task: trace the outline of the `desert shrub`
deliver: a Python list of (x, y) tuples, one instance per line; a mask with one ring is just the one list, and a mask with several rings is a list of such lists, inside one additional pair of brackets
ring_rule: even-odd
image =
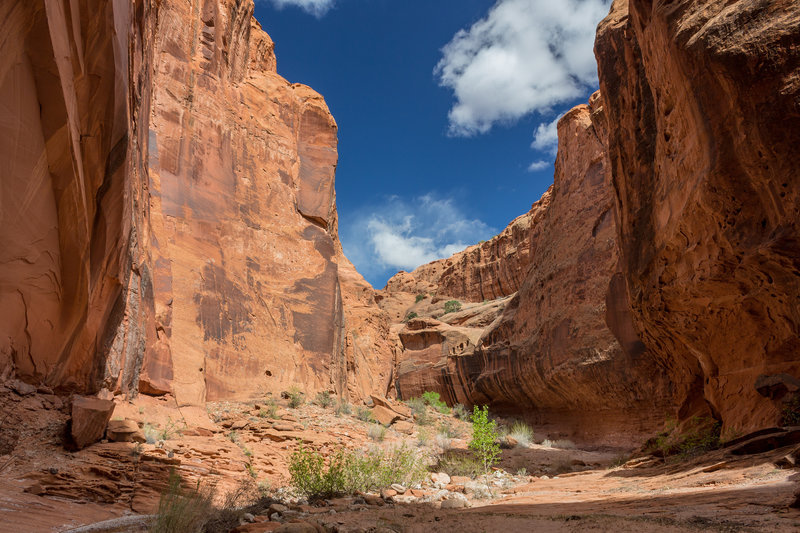
[(371, 410), (367, 407), (363, 406), (359, 406), (356, 410), (356, 418), (360, 420), (365, 422), (369, 422), (373, 420)]
[(498, 438), (496, 421), (489, 419), (488, 412), (488, 406), (480, 407), (476, 405), (473, 410), (472, 419), (472, 428), (473, 434), (468, 446), (473, 450), (483, 467), (484, 472), (488, 472), (491, 466), (497, 462), (501, 453), (500, 447), (496, 442)]
[(338, 416), (346, 415), (350, 415), (352, 411), (352, 407), (350, 403), (344, 400), (340, 400), (337, 405), (334, 413)]
[(418, 303), (427, 297), (426, 296), (425, 294), (417, 294), (415, 299), (415, 303)]
[(469, 420), (469, 413), (465, 406), (459, 403), (458, 403), (453, 406), (452, 410), (452, 414), (458, 419), (463, 420)]
[(451, 441), (452, 439), (445, 434), (441, 433), (437, 433), (436, 438), (436, 443), (439, 448), (443, 451), (448, 451), (451, 447)]
[(305, 398), (303, 393), (296, 387), (292, 387), (287, 393), (289, 401), (289, 408), (296, 408), (300, 406), (305, 402)]
[(448, 414), (450, 410), (446, 403), (440, 399), (440, 394), (436, 392), (431, 391), (427, 391), (422, 394), (422, 399), (429, 405), (441, 413)]
[(509, 433), (509, 437), (513, 438), (521, 447), (529, 447), (534, 438), (533, 431), (528, 425), (523, 422), (518, 421), (513, 424)]
[(721, 423), (713, 418), (695, 416), (686, 424), (690, 429), (682, 434), (675, 431), (676, 421), (668, 420), (664, 430), (660, 433), (646, 442), (643, 449), (646, 453), (650, 453), (657, 456), (666, 457), (677, 455), (683, 457), (695, 455), (718, 448), (721, 441)]
[(258, 411), (257, 415), (262, 418), (277, 419), (278, 417), (278, 403), (272, 398), (265, 399), (264, 406)]
[(229, 432), (227, 436), (229, 440), (233, 443), (238, 443), (239, 439), (239, 436), (237, 430), (233, 430)]
[(394, 483), (409, 485), (417, 483), (423, 479), (425, 469), (421, 457), (413, 450), (404, 445), (390, 450), (384, 450), (376, 448), (365, 451), (337, 451), (326, 460), (320, 453), (308, 450), (301, 446), (291, 457), (289, 468), (291, 483), (298, 493), (311, 500), (382, 489)]
[(483, 470), (481, 462), (471, 453), (453, 449), (445, 451), (439, 458), (438, 461), (431, 469), (437, 472), (444, 472), (451, 476), (464, 476), (474, 478), (481, 474)]
[(387, 428), (380, 424), (371, 424), (368, 429), (367, 432), (368, 437), (374, 441), (378, 442), (382, 442), (386, 436)]
[(800, 425), (800, 396), (796, 396), (789, 401), (789, 402), (785, 404), (781, 412), (781, 424), (784, 426), (796, 426)]
[(334, 400), (328, 391), (322, 391), (317, 394), (315, 399), (315, 403), (321, 407), (326, 408), (333, 406)]
[(460, 436), (460, 432), (449, 423), (445, 421), (439, 424), (438, 429), (438, 434), (442, 435), (448, 438), (456, 438)]
[(161, 495), (156, 515), (150, 527), (150, 533), (194, 533), (200, 531), (214, 513), (213, 503), (215, 492), (213, 487), (197, 485), (194, 489), (183, 488), (180, 477), (172, 470), (167, 488)]
[(721, 422), (705, 417), (695, 417), (690, 421), (693, 429), (682, 435), (681, 442), (679, 446), (679, 453), (684, 456), (700, 454), (718, 448), (720, 444)]
[(404, 321), (404, 322), (408, 322), (408, 321), (418, 317), (419, 316), (416, 312), (412, 311), (405, 316)]
[(421, 398), (412, 398), (406, 402), (414, 415), (419, 415), (427, 410), (426, 402)]
[(444, 314), (460, 311), (462, 307), (462, 305), (459, 301), (455, 300), (450, 300), (444, 303)]
[(431, 436), (431, 432), (426, 428), (420, 428), (417, 435), (417, 445), (421, 447), (426, 446), (430, 444)]

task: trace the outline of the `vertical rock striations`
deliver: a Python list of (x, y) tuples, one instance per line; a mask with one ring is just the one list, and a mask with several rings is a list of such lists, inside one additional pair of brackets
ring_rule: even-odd
[[(0, 4), (0, 98), (4, 102), (0, 124), (0, 156), (4, 162), (0, 190), (0, 376), (14, 372), (30, 382), (44, 382), (65, 389), (85, 391), (111, 379), (122, 389), (134, 382), (146, 338), (155, 333), (147, 319), (152, 289), (142, 267), (146, 262), (139, 243), (147, 203), (146, 184), (147, 127), (155, 14), (148, 0), (125, 2), (76, 0), (72, 2), (3, 0)], [(138, 353), (110, 352), (110, 335), (128, 316), (136, 320), (126, 325), (126, 339)]]
[[(386, 317), (375, 306), (372, 290), (345, 259), (338, 241), (334, 183), (338, 129), (322, 97), (306, 86), (289, 83), (277, 74), (272, 42), (253, 17), (253, 0), (176, 0), (120, 2), (0, 1), (3, 57), (0, 61), (0, 87), (4, 103), (0, 152), (8, 163), (1, 182), (0, 210), (0, 373), (15, 373), (29, 382), (88, 393), (105, 386), (121, 392), (174, 393), (180, 404), (197, 404), (207, 400), (248, 398), (296, 385), (312, 390), (327, 389), (360, 396), (387, 390), (393, 362), (383, 332), (389, 328)], [(375, 347), (390, 356), (383, 359), (363, 353)], [(373, 305), (372, 313), (358, 308)]]
[(800, 185), (797, 167), (800, 160), (800, 4), (792, 0), (742, 0), (725, 2), (617, 0), (598, 30), (596, 49), (609, 133), (608, 147), (618, 215), (618, 234), (624, 278), (630, 294), (635, 323), (649, 349), (668, 368), (681, 405), (680, 416), (711, 415), (723, 421), (726, 430), (748, 430), (776, 423), (776, 405), (756, 393), (755, 384), (758, 375), (800, 372), (800, 311), (796, 303), (800, 294)]

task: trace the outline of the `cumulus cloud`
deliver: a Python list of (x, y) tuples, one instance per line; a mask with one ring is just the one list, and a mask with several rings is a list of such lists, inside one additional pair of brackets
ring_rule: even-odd
[(512, 121), (533, 112), (548, 114), (553, 106), (566, 103), (584, 96), (588, 90), (597, 85), (597, 74), (593, 48), (596, 26), (608, 11), (611, 0), (498, 0), (485, 18), (480, 20), (467, 30), (460, 30), (442, 50), (442, 57), (434, 71), (441, 85), (453, 90), (456, 101), (449, 113), (450, 132), (455, 135), (468, 136), (488, 132), (495, 123)]
[(531, 147), (540, 151), (546, 152), (554, 154), (557, 152), (558, 140), (557, 124), (563, 114), (559, 114), (559, 116), (549, 123), (541, 123), (534, 133), (534, 138)]
[(528, 170), (529, 172), (533, 172), (537, 171), (542, 170), (548, 167), (550, 163), (547, 162), (543, 160), (540, 160), (533, 162), (529, 165)]
[(410, 201), (394, 196), (388, 198), (379, 205), (374, 205), (358, 215), (351, 221), (341, 221), (345, 226), (342, 237), (346, 253), (360, 271), (368, 275), (383, 271), (412, 270), (425, 263), (449, 256), (480, 240), (490, 238), (496, 231), (480, 220), (469, 218), (450, 198), (441, 198), (433, 194), (426, 194)]
[(324, 15), (334, 4), (334, 0), (269, 0), (278, 8), (282, 8), (288, 6), (296, 6), (318, 17)]

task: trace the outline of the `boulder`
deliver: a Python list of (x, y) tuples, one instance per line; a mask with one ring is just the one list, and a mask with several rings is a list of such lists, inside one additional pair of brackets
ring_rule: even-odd
[(380, 405), (376, 405), (371, 411), (371, 415), (374, 420), (381, 424), (385, 426), (389, 426), (396, 421), (402, 419), (401, 415), (398, 414), (390, 409), (387, 408)]
[(108, 424), (106, 431), (106, 438), (111, 441), (118, 442), (137, 442), (144, 443), (146, 439), (143, 432), (140, 429), (137, 423), (134, 420), (127, 419), (123, 420), (111, 420)]
[(72, 442), (77, 449), (81, 449), (100, 440), (104, 435), (115, 406), (114, 401), (80, 396), (74, 396), (72, 402), (72, 414), (70, 422), (70, 434)]
[(372, 394), (370, 398), (375, 406), (382, 406), (392, 411), (405, 418), (411, 418), (412, 414), (411, 409), (405, 405), (397, 402), (392, 402), (384, 397), (380, 397)]

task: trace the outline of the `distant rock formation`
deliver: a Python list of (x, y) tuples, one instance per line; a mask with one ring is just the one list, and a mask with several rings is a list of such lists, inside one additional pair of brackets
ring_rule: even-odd
[[(671, 405), (669, 382), (636, 334), (628, 307), (625, 284), (620, 271), (613, 206), (614, 201), (604, 143), (606, 135), (602, 99), (597, 94), (588, 105), (577, 106), (558, 122), (559, 144), (554, 184), (528, 214), (513, 221), (501, 235), (448, 259), (420, 267), (412, 273), (401, 273), (388, 283), (380, 304), (390, 309), (393, 299), (409, 302), (409, 291), (429, 290), (431, 295), (410, 306), (421, 317), (432, 316), (438, 320), (414, 319), (398, 332), (405, 350), (399, 355), (397, 389), (404, 399), (434, 389), (451, 403), (491, 403), (496, 409), (528, 415), (540, 423), (553, 423), (580, 436), (607, 440), (655, 431)], [(480, 272), (514, 270), (514, 291), (499, 294), (506, 298), (464, 306), (459, 312), (443, 314), (443, 301), (477, 293), (463, 287), (480, 287)], [(504, 267), (495, 254), (489, 258), (491, 266), (481, 263), (481, 250), (508, 250), (509, 235), (513, 235), (518, 250), (513, 269)]]

